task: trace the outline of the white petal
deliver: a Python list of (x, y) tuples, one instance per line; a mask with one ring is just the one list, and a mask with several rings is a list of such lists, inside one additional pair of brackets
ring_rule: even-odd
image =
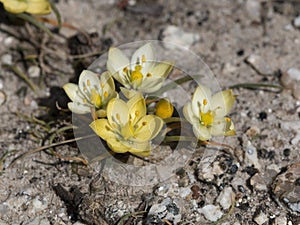
[(214, 110), (216, 109), (215, 114), (216, 112), (216, 116), (221, 117), (223, 117), (228, 114), (233, 106), (235, 99), (231, 89), (227, 90), (225, 90), (217, 93), (214, 95), (213, 96), (211, 100), (211, 109)]
[(204, 141), (209, 140), (211, 137), (211, 135), (207, 127), (206, 127), (202, 125), (198, 122), (197, 124), (193, 124), (193, 131), (195, 135), (199, 140)]
[(77, 102), (69, 102), (68, 104), (68, 108), (74, 113), (81, 114), (85, 114), (91, 112), (91, 110), (89, 106), (76, 103)]
[(133, 70), (135, 69), (135, 65), (140, 64), (138, 65), (142, 65), (142, 58), (144, 58), (147, 63), (146, 62), (143, 66), (143, 71), (141, 72), (149, 71), (149, 67), (150, 68), (153, 66), (152, 63), (155, 62), (155, 54), (153, 49), (151, 43), (147, 43), (135, 51), (131, 59), (131, 69)]
[(191, 102), (189, 102), (184, 106), (183, 111), (183, 112), (185, 119), (189, 121), (192, 125), (197, 123), (198, 120), (199, 122), (199, 118), (197, 118), (193, 112), (192, 107), (192, 106)]
[[(199, 115), (200, 111), (204, 112), (204, 113), (208, 111), (210, 108), (211, 90), (208, 88), (202, 85), (199, 85), (193, 95), (192, 100), (192, 109), (195, 115)], [(205, 107), (204, 104), (205, 100), (207, 103), (207, 105)]]
[(93, 72), (88, 70), (84, 70), (81, 74), (79, 78), (78, 86), (82, 94), (83, 93), (88, 100), (90, 96), (90, 94), (92, 89), (99, 90), (100, 86), (100, 79), (99, 79), (97, 74)]
[(75, 100), (77, 97), (78, 89), (78, 85), (72, 83), (68, 83), (64, 85), (63, 88), (66, 93), (71, 100), (71, 101), (75, 101)]
[(129, 66), (129, 62), (130, 63), (128, 58), (122, 51), (117, 48), (110, 48), (108, 55), (107, 68), (112, 75), (114, 76), (117, 72), (121, 71), (122, 72), (125, 67)]

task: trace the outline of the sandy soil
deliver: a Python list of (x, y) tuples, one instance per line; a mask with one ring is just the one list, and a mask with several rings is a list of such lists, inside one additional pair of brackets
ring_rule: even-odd
[[(102, 1), (75, 1), (59, 0), (56, 4), (66, 25), (58, 33), (52, 25), (47, 25), (54, 33), (54, 39), (30, 24), (25, 25), (0, 11), (0, 55), (1, 61), (0, 90), (6, 97), (6, 101), (0, 105), (0, 224), (110, 224), (179, 224), (221, 224), (300, 225), (300, 96), (295, 94), (300, 85), (294, 87), (294, 92), (285, 85), (283, 89), (266, 87), (248, 88), (233, 88), (238, 99), (230, 116), (235, 123), (237, 135), (226, 139), (222, 142), (234, 148), (198, 147), (184, 164), (177, 163), (176, 171), (167, 179), (155, 184), (137, 187), (119, 183), (116, 172), (99, 173), (102, 163), (85, 166), (73, 157), (83, 157), (75, 143), (44, 150), (15, 160), (19, 156), (41, 146), (73, 138), (71, 128), (62, 133), (60, 128), (73, 125), (71, 113), (58, 110), (56, 104), (65, 109), (68, 99), (61, 87), (69, 81), (76, 82), (81, 71), (89, 66), (102, 52), (106, 52), (109, 47), (141, 40), (160, 40), (176, 43), (189, 49), (203, 60), (217, 80), (219, 88), (224, 89), (240, 83), (260, 83), (282, 86), (280, 81), (290, 68), (295, 68), (299, 72), (294, 82), (300, 82), (300, 30), (295, 21), (300, 12), (300, 4), (295, 1), (231, 0), (213, 1), (161, 1)], [(27, 74), (36, 87), (34, 92), (15, 69)], [(187, 68), (196, 66), (183, 54), (181, 61)], [(156, 152), (158, 158), (170, 153), (171, 149), (161, 149)], [(186, 91), (191, 93), (195, 83), (185, 84)], [(130, 157), (130, 163), (138, 164), (143, 162)], [(182, 147), (175, 155), (185, 154)], [(56, 19), (53, 14), (49, 18)], [(204, 65), (200, 60), (198, 65)]]

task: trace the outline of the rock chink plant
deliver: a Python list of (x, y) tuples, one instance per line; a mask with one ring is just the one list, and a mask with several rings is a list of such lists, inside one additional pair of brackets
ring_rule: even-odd
[[(165, 80), (172, 71), (176, 63), (167, 61), (161, 62), (156, 62), (155, 52), (150, 42), (135, 50), (130, 60), (122, 51), (117, 48), (110, 48), (106, 65), (107, 70), (100, 75), (88, 70), (84, 70), (80, 75), (78, 85), (71, 83), (67, 83), (63, 87), (72, 102), (68, 103), (68, 107), (73, 113), (80, 114), (91, 114), (90, 128), (106, 143), (111, 153), (124, 153), (128, 152), (139, 157), (145, 157), (150, 155), (157, 138), (163, 143), (169, 140), (174, 141), (183, 138), (187, 140), (197, 140), (197, 142), (208, 143), (213, 136), (228, 136), (235, 135), (235, 130), (234, 125), (228, 115), (235, 101), (235, 97), (232, 90), (226, 90), (213, 94), (209, 88), (199, 84), (194, 93), (191, 101), (187, 101), (182, 110), (184, 117), (175, 116), (179, 114), (174, 112), (174, 105), (167, 97), (158, 97), (155, 93), (166, 89)], [(190, 137), (182, 137), (180, 133), (177, 139), (167, 135), (171, 131), (178, 128), (178, 126), (174, 126), (174, 122), (179, 122), (179, 126), (183, 123), (188, 124), (192, 127), (193, 133), (189, 132)], [(119, 94), (115, 87), (121, 85)], [(116, 81), (120, 85), (114, 85)]]

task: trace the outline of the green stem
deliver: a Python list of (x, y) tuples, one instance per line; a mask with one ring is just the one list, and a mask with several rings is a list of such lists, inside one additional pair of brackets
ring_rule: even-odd
[(56, 17), (58, 22), (58, 26), (59, 30), (60, 30), (62, 26), (62, 22), (60, 13), (55, 4), (50, 0), (49, 2), (54, 13)]
[(266, 88), (272, 88), (283, 89), (283, 87), (281, 86), (271, 84), (255, 83), (238, 83), (240, 84), (236, 84), (229, 87), (230, 88), (247, 88), (251, 89)]
[(165, 123), (180, 122), (185, 122), (186, 120), (179, 117), (168, 117), (170, 118), (165, 118), (164, 121)]
[(42, 23), (38, 21), (33, 17), (30, 15), (23, 13), (19, 14), (16, 15), (16, 16), (34, 25), (44, 31), (51, 37), (53, 37), (53, 35), (51, 31)]

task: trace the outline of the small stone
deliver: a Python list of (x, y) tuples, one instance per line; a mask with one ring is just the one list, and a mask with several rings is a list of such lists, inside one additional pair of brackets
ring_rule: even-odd
[(246, 58), (246, 62), (259, 74), (264, 75), (272, 75), (273, 71), (272, 70), (269, 66), (267, 62), (260, 56), (258, 55), (252, 54)]
[(202, 208), (198, 210), (199, 212), (200, 213), (204, 215), (204, 216), (207, 220), (215, 222), (216, 221), (222, 217), (223, 213), (220, 209), (220, 207), (219, 206), (211, 205), (207, 205)]
[(6, 100), (6, 94), (2, 91), (0, 91), (0, 106), (4, 104)]
[(1, 58), (1, 60), (3, 64), (12, 65), (12, 55), (8, 54), (4, 54)]
[[(194, 33), (186, 32), (180, 28), (176, 26), (172, 25), (166, 27), (162, 34), (163, 38), (163, 41), (167, 43), (173, 43), (178, 45), (182, 47), (188, 48), (195, 43), (200, 39), (199, 35)], [(176, 46), (170, 45), (165, 45), (165, 47), (171, 49), (176, 48)]]
[(250, 181), (251, 187), (252, 185), (254, 189), (260, 191), (265, 191), (267, 190), (267, 186), (265, 182), (264, 178), (260, 173), (256, 173), (256, 174), (252, 176)]
[(234, 195), (233, 191), (231, 187), (228, 187), (224, 188), (219, 196), (218, 195), (217, 201), (222, 207), (225, 210), (229, 209), (232, 204), (232, 199), (234, 199)]
[(246, 146), (245, 147), (245, 159), (246, 163), (251, 164), (249, 165), (254, 165), (255, 168), (259, 170), (261, 169), (261, 166), (258, 160), (257, 154), (257, 150), (256, 147), (254, 147), (250, 141), (248, 141)]
[(248, 13), (249, 16), (253, 22), (261, 22), (261, 5), (260, 1), (256, 0), (247, 0), (246, 5), (246, 9)]
[(258, 225), (262, 225), (268, 221), (268, 217), (265, 213), (261, 212), (259, 214), (255, 216), (254, 220)]
[(279, 174), (274, 181), (272, 185), (272, 191), (276, 198), (280, 201), (292, 211), (298, 213), (300, 213), (300, 187), (298, 183), (299, 182), (300, 172), (300, 162), (289, 165), (284, 173), (279, 173)]
[(293, 23), (295, 27), (300, 28), (300, 14), (298, 17), (294, 18)]
[(281, 124), (281, 128), (287, 131), (291, 131), (291, 130), (295, 132), (295, 135), (291, 141), (291, 144), (296, 145), (298, 142), (299, 144), (300, 138), (300, 121), (298, 120), (294, 120), (296, 121), (282, 121)]
[(281, 78), (281, 82), (284, 87), (292, 90), (293, 95), (296, 99), (300, 99), (300, 70), (299, 70), (296, 68), (291, 68), (284, 72), (283, 71)]
[(40, 76), (40, 68), (37, 66), (30, 66), (28, 70), (29, 77), (34, 78), (36, 78)]

